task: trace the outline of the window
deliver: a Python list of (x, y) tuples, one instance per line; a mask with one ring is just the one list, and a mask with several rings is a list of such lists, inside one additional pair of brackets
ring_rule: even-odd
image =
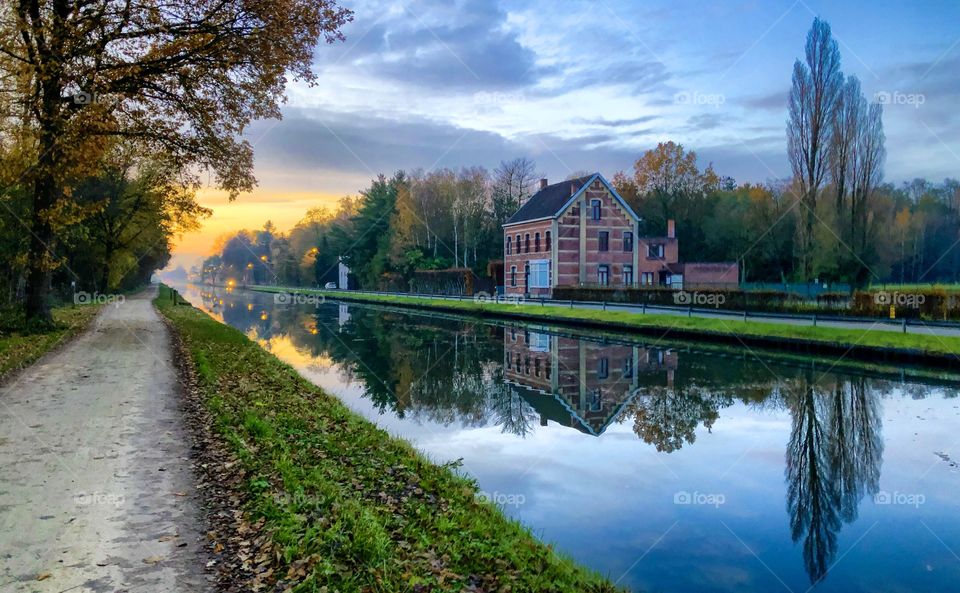
[(599, 265), (598, 268), (598, 284), (602, 286), (609, 286), (609, 265)]
[(648, 252), (647, 257), (653, 259), (662, 259), (664, 256), (664, 244), (648, 244)]
[(541, 362), (540, 358), (536, 358), (534, 361), (534, 374), (537, 378), (541, 376)]
[(634, 280), (633, 277), (633, 265), (624, 265), (623, 270), (623, 284), (626, 286), (631, 286)]
[(599, 231), (598, 235), (599, 239), (599, 251), (604, 252), (609, 250), (609, 231)]
[(535, 252), (540, 252), (540, 233), (538, 232), (536, 233), (535, 234)]
[(628, 231), (623, 233), (623, 252), (633, 252), (633, 233)]
[(518, 255), (522, 252), (521, 235), (517, 234), (515, 238), (515, 250)]
[(530, 234), (528, 232), (525, 236), (525, 253), (529, 253), (531, 244), (530, 238)]
[(652, 286), (654, 283), (654, 273), (650, 272), (643, 272), (641, 278), (641, 285), (648, 286)]
[(633, 377), (633, 359), (629, 357), (624, 360), (623, 378), (629, 379)]
[(506, 252), (508, 255), (512, 254), (512, 241), (510, 236), (507, 236), (506, 241)]
[(550, 262), (546, 259), (540, 260), (533, 260), (528, 263), (529, 269), (529, 288), (549, 288), (550, 284)]
[(595, 389), (597, 390), (592, 391), (589, 400), (589, 411), (602, 411), (602, 399), (600, 389)]
[(601, 220), (601, 201), (597, 199), (591, 201), (591, 218), (598, 221)]
[(537, 352), (549, 352), (550, 346), (550, 334), (534, 332), (529, 334), (527, 345), (530, 351)]
[(598, 379), (607, 379), (609, 376), (609, 359), (605, 357), (599, 358)]
[(551, 232), (546, 230), (545, 235), (545, 250), (549, 252), (549, 250), (550, 252), (552, 247), (551, 240)]
[(515, 287), (517, 286), (516, 277), (516, 266), (511, 266), (510, 275), (510, 285), (511, 287)]

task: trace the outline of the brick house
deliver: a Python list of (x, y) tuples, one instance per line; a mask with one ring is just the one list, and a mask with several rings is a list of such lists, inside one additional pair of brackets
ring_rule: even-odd
[(546, 179), (540, 180), (540, 188), (504, 225), (504, 281), (506, 293), (549, 297), (556, 286), (605, 286), (618, 287), (659, 286), (669, 284), (675, 272), (670, 266), (678, 263), (678, 246), (671, 220), (667, 237), (639, 237), (640, 219), (606, 179), (599, 172), (588, 176), (549, 185)]

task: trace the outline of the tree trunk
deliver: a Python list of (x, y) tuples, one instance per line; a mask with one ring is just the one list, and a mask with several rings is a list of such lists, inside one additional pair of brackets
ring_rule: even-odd
[(30, 230), (31, 236), (28, 258), (27, 282), (25, 312), (28, 325), (52, 325), (53, 321), (48, 298), (51, 288), (55, 241), (55, 237), (48, 211), (53, 206), (58, 189), (52, 173), (55, 160), (56, 140), (52, 134), (43, 134), (40, 145), (41, 150), (34, 185)]

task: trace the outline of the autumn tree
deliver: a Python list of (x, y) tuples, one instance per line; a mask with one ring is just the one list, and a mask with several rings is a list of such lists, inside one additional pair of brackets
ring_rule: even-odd
[(787, 127), (788, 155), (794, 176), (799, 182), (803, 207), (802, 215), (800, 255), (802, 272), (807, 279), (812, 277), (812, 248), (818, 195), (827, 175), (832, 133), (832, 124), (838, 96), (843, 85), (838, 44), (832, 37), (829, 24), (816, 18), (807, 36), (805, 51), (805, 62), (797, 60), (794, 65), (789, 102), (789, 118)]
[(703, 228), (712, 206), (710, 199), (719, 189), (721, 180), (709, 163), (703, 171), (698, 167), (696, 151), (686, 151), (683, 146), (669, 141), (647, 151), (635, 162), (632, 174), (618, 173), (613, 180), (614, 187), (644, 221), (646, 233), (665, 233), (668, 219), (677, 220), (681, 235), (681, 248), (687, 253), (699, 253), (703, 247)]
[(18, 120), (29, 141), (30, 166), (19, 178), (29, 189), (31, 201), (29, 262), (27, 278), (26, 311), (29, 319), (51, 322), (47, 298), (52, 272), (60, 261), (57, 249), (62, 213), (70, 210), (75, 183), (89, 174), (112, 137), (135, 138), (149, 149), (168, 154), (173, 169), (187, 181), (198, 182), (197, 171), (212, 170), (217, 184), (234, 196), (253, 187), (252, 146), (239, 138), (250, 120), (280, 117), (279, 105), (288, 79), (315, 81), (311, 66), (313, 47), (321, 36), (329, 43), (341, 39), (340, 28), (353, 16), (333, 0), (127, 0), (12, 0), (0, 4), (0, 65), (3, 84), (0, 114)]

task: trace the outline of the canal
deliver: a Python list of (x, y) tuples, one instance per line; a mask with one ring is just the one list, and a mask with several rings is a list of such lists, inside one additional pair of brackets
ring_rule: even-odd
[(270, 294), (189, 286), (180, 289), (184, 297), (219, 320), (238, 329), (383, 429), (406, 439), (438, 463), (451, 463), (478, 482), (481, 493), (560, 551), (635, 591), (953, 591), (960, 581), (960, 376), (914, 373), (732, 348), (583, 332), (568, 328), (487, 321), (445, 314), (333, 302), (279, 302)]

